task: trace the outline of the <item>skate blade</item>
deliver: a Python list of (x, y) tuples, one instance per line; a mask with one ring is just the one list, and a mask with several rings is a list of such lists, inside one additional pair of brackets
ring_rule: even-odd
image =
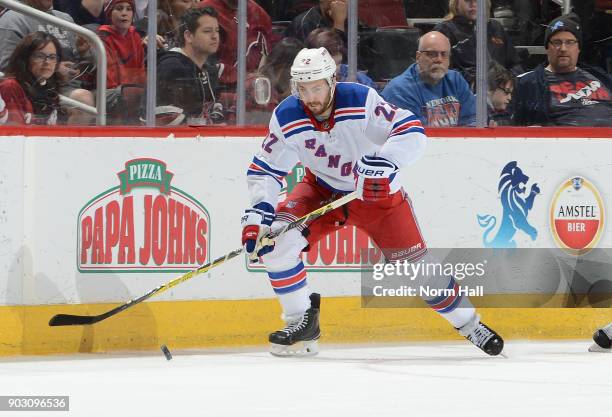
[(273, 356), (282, 357), (304, 357), (313, 356), (318, 354), (318, 343), (317, 339), (312, 341), (304, 341), (298, 342), (292, 345), (270, 344), (270, 352)]
[(598, 345), (595, 343), (594, 343), (589, 347), (588, 351), (590, 352), (605, 353), (611, 353), (612, 351), (612, 349), (610, 348), (603, 348)]

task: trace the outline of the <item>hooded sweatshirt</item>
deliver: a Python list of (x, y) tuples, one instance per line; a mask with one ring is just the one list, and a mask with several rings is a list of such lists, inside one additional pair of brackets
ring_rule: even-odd
[(216, 66), (208, 63), (204, 64), (203, 68), (199, 68), (189, 57), (182, 53), (181, 48), (174, 48), (169, 51), (160, 55), (158, 59), (157, 71), (157, 106), (171, 105), (181, 108), (186, 117), (201, 117), (208, 118), (209, 113), (216, 99), (218, 84), (218, 70)]
[(142, 39), (133, 26), (130, 27), (126, 35), (120, 34), (113, 26), (107, 25), (101, 25), (98, 30), (98, 34), (104, 43), (107, 54), (107, 88), (110, 89), (121, 85), (132, 84), (139, 84), (144, 85), (146, 79), (144, 61), (144, 49), (142, 45)]

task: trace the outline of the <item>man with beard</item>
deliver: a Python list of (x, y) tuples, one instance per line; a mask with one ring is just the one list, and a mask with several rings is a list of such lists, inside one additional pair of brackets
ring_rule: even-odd
[[(399, 181), (399, 170), (413, 164), (424, 152), (426, 138), (420, 121), (414, 114), (386, 102), (372, 88), (354, 83), (336, 83), (336, 63), (325, 48), (301, 49), (291, 66), (292, 94), (276, 106), (269, 124), (269, 132), (247, 171), (250, 205), (242, 218), (242, 242), (251, 261), (263, 260), (273, 289), (281, 304), (286, 327), (269, 335), (271, 353), (280, 356), (299, 356), (316, 354), (320, 332), (319, 325), (320, 295), (310, 291), (306, 281), (306, 271), (300, 255), (326, 236), (348, 226), (355, 226), (367, 233), (384, 255), (385, 261), (391, 264), (425, 262), (429, 255), (414, 214), (412, 205)], [(489, 355), (499, 355), (504, 343), (500, 336), (481, 322), (469, 300), (459, 292), (451, 291), (442, 296), (424, 300), (470, 341)], [(325, 204), (353, 191), (359, 196), (341, 207), (315, 219), (306, 226), (290, 230), (271, 241), (267, 236), (271, 229), (279, 229)], [(281, 204), (277, 204), (283, 179), (299, 161), (306, 169), (306, 174)], [(455, 288), (457, 284), (452, 276), (434, 272), (426, 284), (441, 289)]]
[(395, 105), (409, 110), (419, 117), (423, 125), (433, 127), (474, 126), (476, 113), (475, 98), (467, 83), (460, 73), (449, 69), (450, 51), (450, 44), (448, 39), (443, 33), (432, 31), (420, 37), (416, 57), (416, 63), (410, 66), (406, 71), (390, 81), (381, 94), (387, 101)]
[(556, 19), (550, 22), (545, 32), (545, 43), (548, 65), (540, 65), (533, 71), (520, 75), (516, 86), (513, 104), (515, 124), (520, 125), (567, 126), (612, 126), (612, 77), (601, 69), (581, 65), (577, 66), (582, 43), (582, 29), (578, 18), (574, 13)]

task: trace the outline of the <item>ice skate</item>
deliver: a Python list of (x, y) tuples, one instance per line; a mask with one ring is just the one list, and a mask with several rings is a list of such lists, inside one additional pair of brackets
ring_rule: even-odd
[(612, 325), (609, 325), (604, 328), (599, 329), (594, 333), (593, 337), (594, 343), (589, 349), (590, 352), (612, 352)]
[(310, 296), (311, 306), (302, 316), (287, 318), (287, 326), (280, 330), (274, 332), (269, 335), (270, 349), (270, 353), (275, 356), (312, 356), (318, 354), (318, 340), (320, 336), (319, 320), (320, 304), (320, 295), (313, 292)]
[(476, 315), (473, 320), (472, 320), (458, 330), (460, 334), (470, 341), (479, 348), (489, 355), (494, 356), (498, 355), (503, 351), (504, 342), (502, 338), (493, 330), (484, 324), (480, 322), (480, 316)]

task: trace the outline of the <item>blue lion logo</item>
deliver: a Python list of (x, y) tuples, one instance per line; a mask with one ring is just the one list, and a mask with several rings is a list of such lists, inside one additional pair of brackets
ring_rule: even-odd
[(541, 192), (536, 183), (531, 186), (530, 194), (526, 198), (521, 194), (525, 194), (525, 186), (529, 179), (517, 165), (517, 161), (512, 161), (507, 164), (501, 172), (498, 190), (501, 200), (503, 212), (501, 224), (497, 233), (493, 239), (488, 240), (489, 235), (496, 226), (496, 217), (491, 215), (477, 215), (478, 222), (481, 227), (486, 228), (483, 237), (483, 243), (486, 248), (516, 248), (516, 243), (513, 239), (518, 229), (521, 230), (527, 234), (534, 241), (537, 236), (537, 231), (527, 220), (528, 213), (533, 206), (535, 197)]
[(563, 21), (558, 21), (551, 27), (551, 31), (553, 31), (553, 32), (565, 26)]

